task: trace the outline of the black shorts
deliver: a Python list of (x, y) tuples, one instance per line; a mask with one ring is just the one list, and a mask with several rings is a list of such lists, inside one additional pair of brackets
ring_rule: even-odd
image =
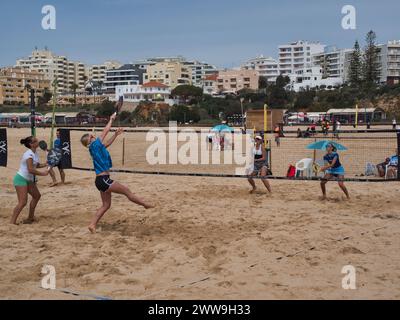
[(108, 190), (113, 183), (114, 181), (110, 179), (110, 176), (108, 175), (104, 175), (102, 176), (97, 176), (95, 182), (96, 187), (100, 192), (104, 192), (108, 191)]

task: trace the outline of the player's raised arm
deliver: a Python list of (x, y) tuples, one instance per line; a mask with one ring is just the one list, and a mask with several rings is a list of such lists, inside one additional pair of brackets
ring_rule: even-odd
[(116, 118), (117, 114), (115, 113), (113, 114), (112, 114), (108, 123), (102, 132), (99, 137), (102, 142), (104, 143), (104, 141), (110, 130), (112, 126), (113, 122)]

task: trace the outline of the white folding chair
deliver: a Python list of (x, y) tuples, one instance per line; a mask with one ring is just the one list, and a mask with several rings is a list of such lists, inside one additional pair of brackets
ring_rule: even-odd
[(312, 177), (313, 173), (313, 167), (312, 169), (313, 163), (313, 159), (307, 158), (305, 158), (296, 163), (295, 168), (296, 166), (296, 176), (295, 174), (296, 178), (299, 172), (301, 173), (301, 176), (305, 176), (304, 175), (309, 178)]

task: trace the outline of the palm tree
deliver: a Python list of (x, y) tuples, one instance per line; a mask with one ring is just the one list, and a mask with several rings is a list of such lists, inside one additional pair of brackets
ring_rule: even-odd
[(74, 103), (76, 106), (76, 101), (77, 89), (79, 88), (78, 84), (74, 83), (71, 85), (71, 90), (73, 91), (74, 99)]

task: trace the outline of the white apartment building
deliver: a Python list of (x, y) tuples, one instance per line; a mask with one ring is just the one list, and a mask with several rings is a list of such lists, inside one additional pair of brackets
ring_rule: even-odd
[(140, 84), (116, 86), (115, 89), (115, 100), (118, 101), (119, 97), (123, 96), (126, 102), (138, 103), (142, 101), (161, 101), (170, 104), (171, 106), (174, 104), (174, 100), (170, 99), (171, 91), (170, 87), (158, 82), (153, 81), (140, 85)]
[(323, 52), (312, 55), (312, 62), (313, 66), (317, 66), (322, 69), (322, 73), (323, 79), (330, 78), (340, 78), (343, 83), (348, 81), (349, 72), (351, 57), (354, 50), (352, 49), (339, 49), (335, 46), (327, 46)]
[(57, 56), (47, 49), (43, 50), (39, 50), (35, 49), (29, 57), (17, 60), (15, 65), (30, 71), (35, 71), (43, 73), (46, 79), (53, 83), (53, 81), (57, 79), (58, 85), (58, 94), (66, 93), (71, 91), (71, 85), (75, 83), (79, 86), (78, 90), (84, 90), (84, 82), (86, 73), (84, 64), (78, 62), (70, 61), (64, 56)]
[(302, 69), (304, 70), (299, 70), (292, 74), (288, 75), (290, 79), (290, 83), (287, 85), (287, 89), (297, 92), (315, 88), (319, 88), (323, 87), (329, 90), (330, 89), (336, 86), (339, 86), (343, 84), (343, 79), (340, 77), (331, 77), (325, 78), (323, 73), (323, 69), (319, 66), (313, 66)]
[(302, 71), (306, 68), (312, 66), (312, 56), (316, 54), (324, 51), (325, 46), (318, 42), (299, 41), (284, 45), (279, 46), (279, 68), (280, 74), (286, 76), (297, 72)]
[(107, 94), (111, 94), (115, 93), (115, 89), (117, 86), (130, 85), (138, 85), (143, 83), (143, 75), (145, 70), (141, 69), (138, 65), (130, 64), (125, 64), (119, 68), (106, 70), (106, 80), (104, 83), (104, 89)]
[(215, 66), (208, 64), (204, 62), (194, 61), (188, 61), (183, 63), (191, 69), (191, 79), (192, 85), (200, 87), (202, 87), (202, 83), (205, 78), (216, 73), (217, 73), (217, 69)]
[(386, 44), (378, 46), (381, 50), (379, 60), (381, 67), (381, 76), (380, 83), (396, 84), (400, 83), (400, 40), (391, 40)]
[(257, 72), (260, 77), (266, 78), (267, 82), (272, 83), (276, 82), (276, 80), (279, 75), (279, 66), (278, 61), (270, 57), (265, 57), (261, 55), (257, 57), (249, 60), (243, 64), (242, 63), (241, 69), (248, 70), (253, 70)]

